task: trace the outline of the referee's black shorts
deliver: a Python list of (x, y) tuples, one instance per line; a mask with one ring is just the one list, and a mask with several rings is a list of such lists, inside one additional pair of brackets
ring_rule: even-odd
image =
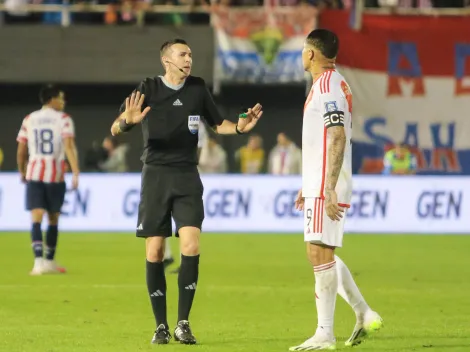
[(176, 227), (175, 237), (179, 237), (178, 232), (179, 229), (186, 226), (201, 228), (204, 219), (203, 192), (203, 186), (196, 166), (187, 166), (183, 167), (169, 166), (160, 166), (144, 164), (142, 172), (141, 185), (141, 191), (136, 234), (137, 237), (150, 237), (155, 236), (172, 237), (172, 223), (171, 218), (173, 217)]

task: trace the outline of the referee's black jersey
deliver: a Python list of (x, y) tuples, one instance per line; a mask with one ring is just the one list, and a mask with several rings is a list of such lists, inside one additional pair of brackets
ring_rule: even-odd
[[(205, 120), (209, 126), (213, 127), (221, 124), (223, 120), (202, 78), (192, 76), (188, 76), (183, 84), (175, 86), (165, 81), (162, 76), (148, 78), (142, 81), (135, 90), (145, 94), (145, 100), (142, 108), (151, 107), (151, 109), (142, 122), (142, 128), (144, 144), (144, 151), (141, 159), (145, 164), (162, 165), (198, 165), (197, 150), (199, 124), (202, 124), (201, 117)], [(125, 102), (121, 105), (120, 114), (125, 110)]]

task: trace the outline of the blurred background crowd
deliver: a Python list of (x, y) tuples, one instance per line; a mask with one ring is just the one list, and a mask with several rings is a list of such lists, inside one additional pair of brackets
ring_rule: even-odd
[[(211, 7), (218, 6), (263, 6), (267, 5), (288, 6), (298, 6), (303, 5), (314, 6), (320, 9), (326, 8), (343, 9), (349, 9), (354, 6), (355, 0), (214, 0), (210, 1), (202, 0), (3, 0), (4, 10), (2, 14), (2, 20), (7, 24), (27, 23), (60, 24), (63, 16), (60, 12), (52, 12), (32, 13), (22, 8), (25, 4), (68, 5), (76, 4), (82, 7), (82, 12), (74, 13), (69, 20), (76, 24), (97, 24), (118, 25), (135, 24), (139, 19), (144, 20), (146, 24), (173, 25), (198, 24), (209, 24)], [(368, 8), (382, 8), (386, 7), (409, 8), (462, 8), (470, 6), (470, 0), (364, 0), (364, 6)], [(188, 13), (172, 12), (171, 6), (186, 6), (190, 8)], [(164, 13), (149, 11), (153, 5), (168, 6)], [(99, 12), (88, 11), (93, 5), (95, 9), (99, 8)]]
[[(318, 10), (335, 9), (354, 12), (357, 5), (356, 0), (217, 0), (209, 3), (203, 0), (92, 0), (88, 1), (74, 0), (4, 0), (0, 5), (0, 22), (4, 28), (27, 26), (32, 32), (34, 25), (53, 26), (75, 25), (79, 28), (94, 26), (136, 25), (176, 27), (181, 26), (211, 26), (211, 12), (216, 9), (252, 6), (287, 7), (308, 6)], [(230, 173), (288, 175), (301, 174), (300, 119), (296, 117), (294, 126), (290, 128), (287, 121), (294, 114), (298, 116), (305, 96), (294, 89), (290, 96), (297, 94), (296, 101), (284, 96), (285, 90), (276, 93), (266, 93), (265, 106), (280, 103), (276, 97), (282, 97), (284, 107), (277, 109), (277, 122), (268, 128), (262, 128), (249, 136), (240, 138), (234, 143), (232, 139), (222, 138), (211, 133), (201, 149), (200, 169), (201, 173)], [(116, 172), (139, 171), (140, 164), (137, 160), (141, 150), (140, 137), (134, 137), (132, 143), (125, 139), (121, 140), (107, 136), (108, 126), (113, 119), (122, 95), (116, 95), (112, 101), (108, 99), (99, 110), (93, 107), (94, 114), (100, 117), (100, 127), (90, 132), (79, 132), (78, 139), (87, 134), (86, 142), (79, 142), (82, 171), (95, 172)], [(401, 141), (396, 143), (385, 143), (380, 156), (374, 160), (368, 160), (361, 166), (353, 168), (355, 173), (414, 174), (417, 170), (417, 159), (412, 148)], [(368, 10), (430, 9), (443, 7), (462, 11), (470, 5), (470, 0), (364, 0), (360, 3)], [(13, 96), (29, 96), (16, 104), (24, 106), (23, 110), (36, 108), (34, 88), (17, 85), (13, 82), (3, 82), (4, 91)], [(0, 141), (0, 170), (15, 171), (14, 157), (6, 157), (14, 151), (8, 150), (6, 138)], [(225, 114), (235, 116), (234, 107), (238, 102), (225, 102), (224, 97), (238, 96), (244, 93), (235, 87), (235, 92), (223, 94), (218, 103)], [(21, 121), (20, 113), (3, 110), (3, 116), (14, 114), (17, 122)], [(89, 112), (76, 112), (70, 111), (74, 118), (84, 118)], [(3, 109), (8, 109), (11, 105), (8, 97), (4, 98)], [(59, 10), (50, 11), (43, 5), (60, 6)], [(69, 94), (72, 101), (84, 93)], [(35, 11), (28, 10), (25, 5), (34, 5)], [(297, 109), (294, 113), (285, 107), (289, 105)], [(75, 6), (74, 11), (64, 11), (71, 6)], [(199, 57), (194, 65), (201, 65)], [(159, 67), (157, 56), (154, 67)], [(17, 124), (9, 130), (14, 133)], [(151, 43), (157, 48), (160, 43)], [(95, 93), (89, 93), (88, 98), (92, 97)], [(151, 77), (155, 72), (147, 72)], [(120, 92), (132, 88), (128, 86)], [(68, 20), (64, 24), (64, 15)]]

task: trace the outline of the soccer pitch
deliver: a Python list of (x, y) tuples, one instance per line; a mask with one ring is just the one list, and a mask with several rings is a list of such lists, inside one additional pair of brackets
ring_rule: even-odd
[[(313, 271), (307, 262), (302, 235), (203, 234), (199, 286), (190, 320), (199, 344), (195, 346), (182, 346), (173, 340), (166, 346), (149, 345), (155, 327), (145, 283), (145, 260), (144, 241), (131, 234), (61, 234), (57, 261), (68, 269), (67, 275), (32, 277), (28, 275), (32, 265), (32, 252), (28, 233), (2, 233), (0, 237), (2, 252), (0, 259), (0, 352), (93, 352), (178, 351), (189, 350), (222, 352), (249, 351), (287, 351), (289, 346), (299, 344), (312, 335), (316, 326), (316, 317), (313, 287)], [(469, 262), (470, 236), (366, 235), (346, 235), (344, 248), (337, 252), (350, 268), (367, 301), (384, 318), (385, 328), (353, 351), (470, 351), (470, 267)], [(344, 343), (352, 331), (356, 319), (352, 310), (338, 296), (335, 326), (339, 349), (345, 350)], [(173, 333), (177, 309), (177, 274), (167, 274), (170, 329)], [(172, 239), (173, 251), (177, 254), (177, 240)]]

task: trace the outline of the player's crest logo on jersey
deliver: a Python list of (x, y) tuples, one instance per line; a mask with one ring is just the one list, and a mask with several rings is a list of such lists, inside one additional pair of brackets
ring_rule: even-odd
[(326, 112), (338, 111), (337, 104), (336, 106), (336, 101), (329, 101), (331, 102), (326, 102), (325, 104), (325, 108)]
[(200, 117), (199, 115), (192, 115), (188, 116), (188, 127), (189, 131), (193, 134), (195, 134), (197, 133), (199, 129)]

